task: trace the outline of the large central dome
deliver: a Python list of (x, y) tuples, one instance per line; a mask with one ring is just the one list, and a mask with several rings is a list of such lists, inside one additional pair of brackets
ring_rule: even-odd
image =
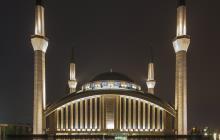
[(84, 84), (81, 89), (83, 89), (80, 91), (84, 91), (101, 90), (133, 90), (141, 91), (141, 87), (133, 82), (130, 78), (123, 74), (115, 72), (106, 72), (101, 74), (100, 74), (96, 76), (89, 82)]
[(116, 72), (107, 72), (100, 74), (94, 77), (91, 81), (95, 81), (110, 80), (117, 80), (122, 81), (133, 82), (133, 80), (132, 80), (127, 76), (123, 74)]

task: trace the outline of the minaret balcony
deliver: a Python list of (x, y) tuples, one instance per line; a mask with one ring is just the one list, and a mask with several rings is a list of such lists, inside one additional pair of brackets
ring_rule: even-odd
[(39, 50), (45, 53), (46, 53), (46, 52), (48, 45), (48, 39), (46, 37), (38, 35), (34, 35), (31, 37), (31, 41), (34, 51), (35, 51)]
[(182, 51), (188, 52), (187, 51), (190, 44), (190, 36), (188, 35), (182, 35), (184, 36), (179, 36), (174, 39), (173, 42), (174, 49), (176, 53)]

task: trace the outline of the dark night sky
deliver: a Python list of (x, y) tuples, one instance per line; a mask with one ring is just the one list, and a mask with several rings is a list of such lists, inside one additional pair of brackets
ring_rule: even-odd
[[(71, 48), (75, 43), (76, 49), (77, 78), (80, 83), (90, 80), (94, 75), (108, 71), (112, 68), (115, 71), (123, 73), (127, 75), (143, 86), (146, 78), (148, 55), (150, 44), (152, 44), (154, 51), (156, 67), (156, 95), (169, 102), (174, 103), (175, 57), (172, 41), (176, 32), (176, 0), (113, 0), (109, 1), (105, 0), (100, 1), (92, 0), (48, 0), (46, 3), (46, 29), (47, 35), (50, 40), (46, 58), (46, 74), (47, 100), (48, 104), (59, 99), (65, 95), (68, 77), (68, 63), (71, 53)], [(8, 122), (11, 123), (32, 123), (33, 76), (33, 50), (30, 41), (30, 37), (34, 31), (34, 0), (5, 0), (1, 2), (0, 14), (1, 20), (0, 24), (1, 29), (0, 40), (1, 44), (0, 59), (0, 123)], [(220, 113), (219, 109), (220, 105), (220, 73), (219, 55), (220, 49), (219, 45), (220, 29), (220, 0), (188, 0), (188, 33), (192, 38), (190, 47), (188, 51), (188, 120), (189, 126), (208, 126), (216, 128), (220, 125)]]

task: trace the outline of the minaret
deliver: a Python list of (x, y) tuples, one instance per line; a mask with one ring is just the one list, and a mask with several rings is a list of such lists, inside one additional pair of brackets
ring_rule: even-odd
[(151, 48), (150, 53), (151, 57), (150, 55), (150, 60), (148, 66), (148, 76), (146, 84), (147, 84), (148, 89), (148, 93), (153, 94), (154, 94), (154, 88), (156, 84), (156, 82), (154, 78), (154, 64), (153, 57), (152, 46)]
[(76, 90), (77, 83), (75, 73), (76, 75), (75, 67), (74, 52), (74, 48), (72, 51), (72, 55), (70, 63), (70, 78), (68, 82), (69, 88), (70, 89), (69, 92), (70, 94), (75, 92)]
[(44, 111), (46, 108), (46, 96), (45, 77), (45, 55), (48, 45), (48, 40), (45, 36), (44, 19), (44, 1), (42, 0), (36, 0), (35, 15), (35, 34), (31, 37), (31, 41), (34, 51), (34, 96), (33, 115), (33, 134), (40, 135), (45, 133), (45, 122)]
[(176, 66), (175, 95), (175, 108), (177, 111), (177, 118), (176, 123), (177, 131), (178, 135), (187, 135), (187, 62), (186, 58), (187, 54), (187, 50), (189, 46), (190, 42), (190, 37), (187, 33), (186, 18), (186, 1), (184, 0), (178, 0), (177, 13), (177, 28), (176, 37), (173, 42), (174, 49), (176, 54)]

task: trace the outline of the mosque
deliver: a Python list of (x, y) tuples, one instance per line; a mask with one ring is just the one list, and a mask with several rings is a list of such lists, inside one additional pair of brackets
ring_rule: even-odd
[(69, 79), (68, 83), (69, 87), (69, 95), (50, 105), (46, 105), (45, 66), (45, 57), (48, 46), (48, 40), (45, 33), (44, 22), (44, 13), (45, 7), (44, 0), (36, 0), (35, 31), (34, 35), (31, 37), (31, 41), (34, 51), (34, 90), (33, 123), (33, 134), (38, 135), (46, 134), (61, 135), (114, 135), (118, 134), (135, 135), (163, 135), (170, 134), (187, 135), (187, 72), (186, 55), (190, 42), (190, 37), (186, 31), (186, 4), (185, 0), (178, 0), (177, 9), (177, 26), (176, 37), (173, 41), (174, 50), (176, 54), (176, 67), (175, 98), (175, 105), (174, 107), (161, 99), (155, 96), (154, 89), (156, 82), (154, 78), (154, 63), (152, 59), (148, 65), (148, 76), (146, 82), (146, 86), (148, 87), (148, 91), (144, 91), (142, 87), (136, 83), (126, 75), (112, 71), (99, 74), (94, 76), (92, 80), (85, 83), (79, 87), (77, 84), (75, 69), (77, 65), (74, 63), (74, 55), (70, 63)]

